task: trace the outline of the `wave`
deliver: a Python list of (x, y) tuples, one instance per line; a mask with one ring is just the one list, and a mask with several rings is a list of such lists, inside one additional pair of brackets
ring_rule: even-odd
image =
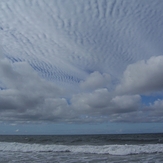
[(34, 144), (14, 143), (4, 142), (0, 142), (0, 151), (19, 152), (63, 152), (82, 153), (102, 154), (119, 155), (126, 155), (135, 154), (148, 153), (146, 154), (155, 153), (163, 153), (163, 144), (155, 144), (137, 145), (105, 145), (101, 146), (87, 145), (80, 145), (76, 146), (70, 145), (48, 145)]

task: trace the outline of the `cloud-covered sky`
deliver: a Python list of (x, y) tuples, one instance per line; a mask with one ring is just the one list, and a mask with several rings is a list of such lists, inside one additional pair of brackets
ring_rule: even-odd
[(163, 122), (163, 18), (163, 2), (160, 0), (150, 0), (146, 1), (138, 0), (89, 0), (85, 1), (71, 0), (24, 0), (20, 1), (10, 0), (1, 0), (0, 3), (0, 119), (1, 123), (12, 123), (16, 124), (25, 123), (35, 123), (46, 122), (70, 124), (111, 123), (149, 123), (149, 125)]

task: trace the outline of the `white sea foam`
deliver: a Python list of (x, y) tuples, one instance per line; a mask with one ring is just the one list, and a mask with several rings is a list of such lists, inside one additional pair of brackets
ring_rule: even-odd
[(163, 153), (163, 144), (155, 144), (137, 145), (106, 145), (102, 146), (84, 145), (73, 146), (69, 145), (49, 145), (33, 144), (15, 143), (0, 142), (0, 151), (5, 151), (20, 152), (63, 152), (82, 153), (90, 153), (101, 154), (120, 155), (141, 154), (142, 153)]

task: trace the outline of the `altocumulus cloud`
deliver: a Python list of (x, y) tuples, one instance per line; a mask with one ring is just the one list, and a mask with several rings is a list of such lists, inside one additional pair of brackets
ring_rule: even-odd
[(3, 0), (0, 3), (0, 36), (1, 40), (0, 65), (0, 120), (25, 122), (34, 121), (73, 122), (101, 122), (105, 121), (134, 122), (163, 122), (163, 101), (161, 98), (153, 101), (143, 101), (143, 96), (151, 97), (156, 96), (163, 97), (163, 57), (162, 53), (163, 49), (162, 44), (163, 39), (162, 35), (163, 31), (161, 27), (163, 25), (162, 14), (163, 3), (157, 0), (148, 2), (139, 0), (128, 2), (124, 0), (119, 1), (113, 0), (108, 1), (102, 0), (93, 1), (93, 0), (84, 1), (68, 0), (64, 1), (60, 0), (54, 0), (18, 1), (16, 4), (14, 0), (7, 1)]

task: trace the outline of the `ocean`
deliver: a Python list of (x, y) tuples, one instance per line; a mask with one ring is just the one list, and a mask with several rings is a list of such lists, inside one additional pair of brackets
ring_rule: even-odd
[(48, 135), (44, 136), (38, 135), (33, 136), (7, 135), (0, 136), (0, 163), (159, 163), (163, 162), (163, 134), (116, 134), (114, 135), (63, 135), (65, 136), (60, 135), (56, 136)]

